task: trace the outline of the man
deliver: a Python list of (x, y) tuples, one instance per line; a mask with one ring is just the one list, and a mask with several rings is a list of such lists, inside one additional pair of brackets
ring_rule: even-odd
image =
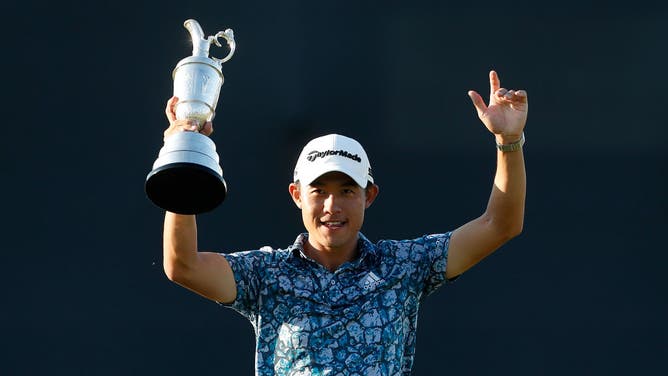
[[(357, 141), (340, 135), (328, 135), (314, 139), (305, 146), (299, 158), (289, 192), (301, 214), (307, 232), (300, 235), (292, 246), (281, 250), (265, 249), (228, 254), (198, 252), (195, 216), (166, 213), (164, 228), (164, 268), (169, 279), (206, 297), (238, 310), (253, 323), (257, 335), (256, 370), (257, 375), (409, 375), (413, 364), (418, 306), (422, 298), (447, 281), (452, 280), (522, 231), (526, 181), (522, 149), (528, 105), (526, 91), (501, 89), (497, 72), (490, 71), (490, 99), (487, 105), (475, 90), (468, 93), (481, 121), (495, 137), (497, 146), (497, 170), (486, 211), (479, 217), (451, 232), (425, 236), (411, 240), (371, 242), (360, 233), (365, 211), (377, 197), (379, 189), (374, 182), (369, 161), (363, 148)], [(166, 110), (170, 125), (164, 136), (180, 131), (199, 131), (196, 125), (175, 119), (173, 107), (178, 99), (171, 98)], [(212, 125), (208, 122), (200, 131), (208, 136), (212, 131)]]

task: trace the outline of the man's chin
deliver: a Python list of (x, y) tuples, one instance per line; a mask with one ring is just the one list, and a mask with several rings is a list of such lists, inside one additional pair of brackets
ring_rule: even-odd
[(320, 235), (323, 244), (327, 245), (330, 248), (334, 249), (343, 247), (352, 242), (356, 242), (357, 238), (356, 234), (351, 234), (347, 231), (337, 231), (333, 233), (328, 231), (325, 232), (321, 232)]

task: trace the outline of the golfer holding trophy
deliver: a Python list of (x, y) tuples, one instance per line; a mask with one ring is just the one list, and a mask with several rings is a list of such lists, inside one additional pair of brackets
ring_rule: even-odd
[[(232, 29), (221, 31), (212, 36), (205, 37), (201, 27), (197, 21), (189, 19), (184, 22), (184, 26), (191, 34), (193, 47), (192, 55), (179, 61), (173, 72), (174, 96), (168, 103), (166, 112), (171, 122), (185, 122), (190, 131), (178, 132), (167, 136), (151, 171), (146, 178), (145, 190), (149, 198), (158, 206), (168, 211), (180, 214), (200, 214), (211, 210), (218, 206), (225, 198), (227, 191), (215, 144), (207, 135), (211, 133), (211, 122), (215, 115), (215, 110), (224, 78), (222, 72), (222, 64), (230, 59), (234, 53), (236, 47)], [(221, 59), (209, 56), (209, 49), (212, 43), (222, 48), (219, 38), (225, 39), (229, 48), (227, 56)]]
[[(206, 136), (212, 132), (211, 120), (222, 80), (220, 61), (206, 58), (208, 45), (217, 38), (203, 39), (195, 22), (185, 23), (193, 35), (194, 56), (178, 63), (174, 76), (176, 97), (169, 100), (166, 112), (171, 125), (165, 132), (165, 144), (147, 182), (147, 191), (154, 202), (166, 209), (163, 231), (163, 269), (168, 279), (221, 305), (236, 310), (251, 322), (256, 338), (255, 375), (339, 375), (394, 376), (411, 374), (414, 363), (419, 310), (424, 298), (456, 278), (522, 232), (525, 211), (526, 177), (523, 149), (528, 106), (527, 91), (502, 88), (497, 71), (489, 71), (490, 98), (487, 104), (478, 92), (471, 90), (468, 94), (481, 122), (494, 137), (489, 144), (489, 151), (496, 154), (497, 164), (486, 209), (480, 216), (456, 228), (406, 239), (383, 239), (372, 242), (361, 233), (366, 211), (377, 198), (379, 191), (367, 153), (359, 142), (343, 135), (331, 134), (318, 137), (305, 144), (297, 161), (288, 191), (302, 218), (304, 229), (288, 247), (277, 249), (267, 247), (224, 253), (199, 250), (196, 216), (187, 214), (210, 210), (224, 198), (225, 186), (213, 143)], [(230, 31), (228, 42), (234, 50)]]

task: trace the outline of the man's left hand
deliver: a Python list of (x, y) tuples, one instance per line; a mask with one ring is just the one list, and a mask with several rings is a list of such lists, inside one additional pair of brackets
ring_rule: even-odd
[(500, 87), (500, 80), (496, 71), (490, 71), (489, 75), (490, 85), (490, 95), (489, 104), (485, 104), (481, 96), (476, 92), (471, 89), (468, 93), (477, 111), (480, 120), (484, 123), (488, 130), (494, 134), (498, 143), (505, 144), (515, 142), (520, 139), (522, 133), (527, 119), (528, 106), (527, 93), (523, 90), (510, 90)]

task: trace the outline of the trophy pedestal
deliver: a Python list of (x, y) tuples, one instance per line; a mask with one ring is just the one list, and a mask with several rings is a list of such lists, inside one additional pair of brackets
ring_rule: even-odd
[(224, 200), (227, 192), (227, 187), (222, 175), (222, 170), (218, 164), (219, 159), (215, 149), (215, 144), (208, 137), (195, 132), (181, 132), (167, 138), (151, 171), (146, 178), (145, 189), (147, 195), (154, 204), (168, 211), (180, 214), (199, 214), (213, 210)]

